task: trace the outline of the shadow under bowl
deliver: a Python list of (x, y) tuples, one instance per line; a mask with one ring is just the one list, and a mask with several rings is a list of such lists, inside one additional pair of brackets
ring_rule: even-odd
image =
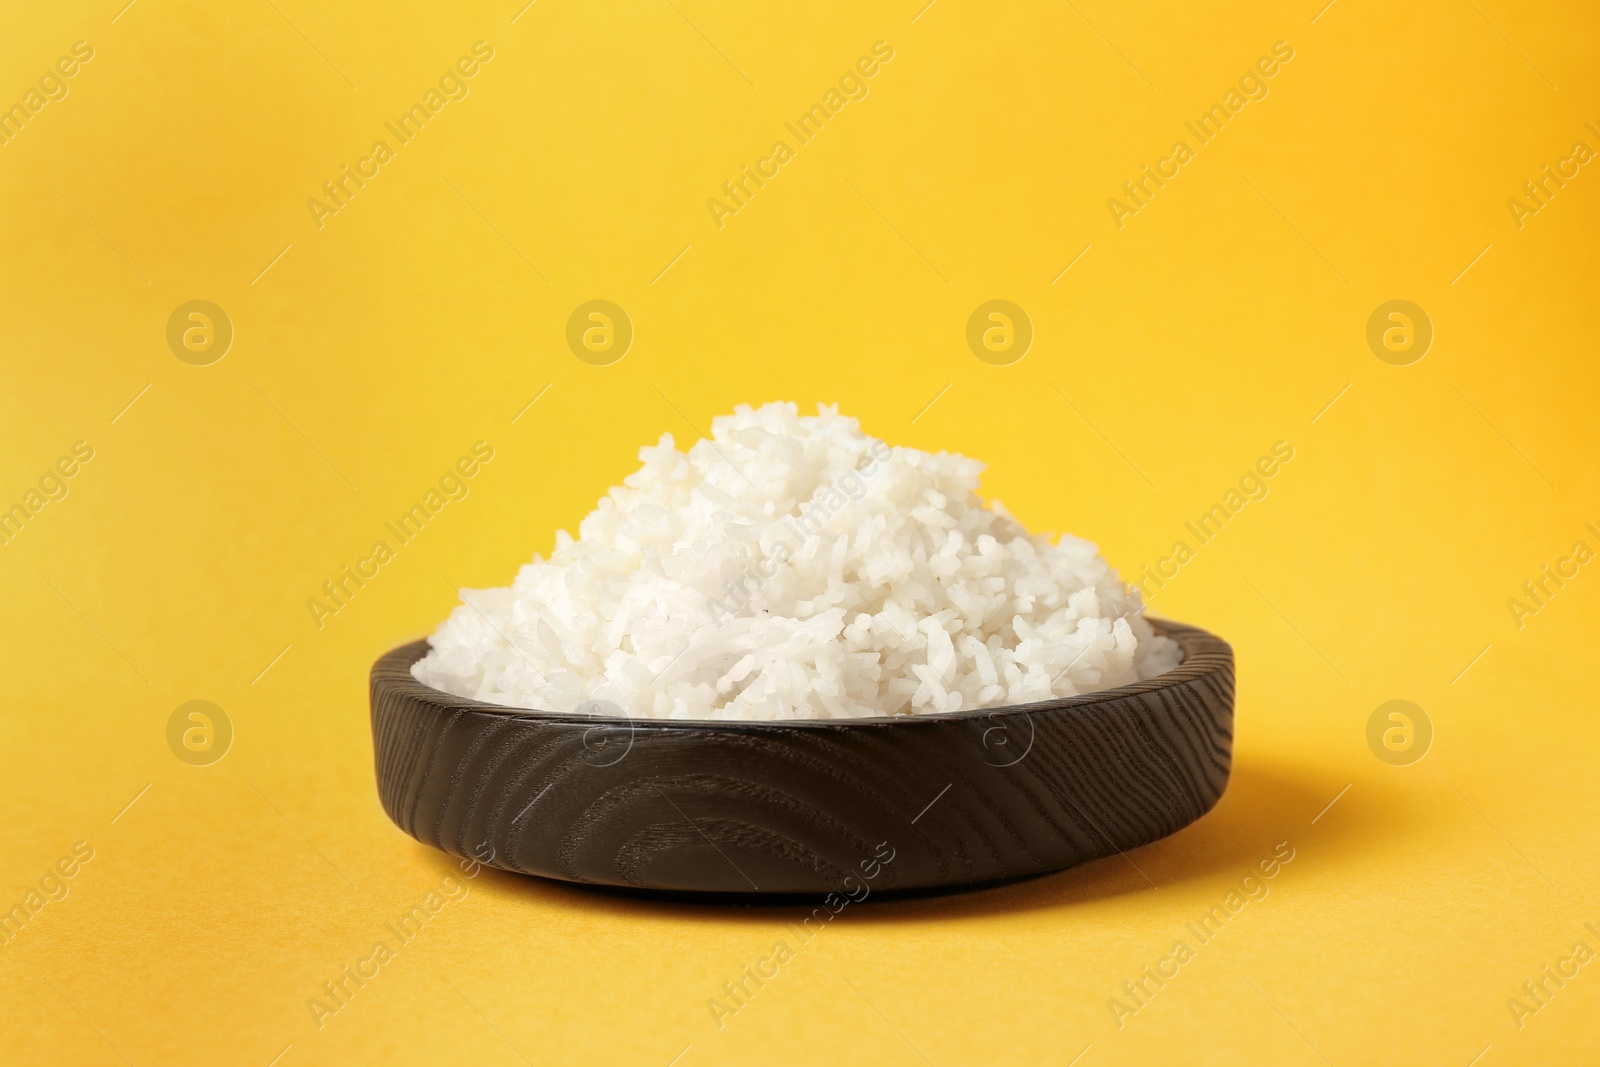
[(659, 893), (747, 897), (921, 891), (985, 885), (1064, 869), (1168, 836), (1211, 810), (1226, 786), (1231, 764), (1234, 663), (1229, 644), (1194, 626), (1150, 620), (1184, 650), (1181, 665), (1149, 681), (1068, 698), (964, 712), (852, 719), (763, 722), (605, 718), (517, 709), (450, 695), (416, 681), (409, 668), (428, 651), (425, 639), (396, 648), (376, 661), (369, 680), (377, 782), (383, 809), (396, 824), (421, 842), (486, 866), (572, 882)]

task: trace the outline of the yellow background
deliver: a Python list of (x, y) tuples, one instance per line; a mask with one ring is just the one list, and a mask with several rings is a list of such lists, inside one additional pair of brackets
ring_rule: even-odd
[[(1519, 229), (1505, 203), (1600, 124), (1597, 20), (1581, 5), (1462, 2), (1207, 5), (719, 4), (707, 0), (357, 5), (103, 0), (7, 6), (0, 35), (0, 102), (18, 101), (77, 39), (96, 54), (1, 152), (1, 503), (17, 502), (76, 440), (96, 456), (0, 553), (6, 709), (0, 720), (0, 904), (9, 907), (80, 839), (96, 855), (0, 954), (0, 1028), (5, 1063), (672, 1063), (1192, 1063), (1599, 1063), (1600, 964), (1590, 963), (1519, 1029), (1505, 1002), (1600, 924), (1594, 661), (1600, 568), (1591, 563), (1519, 630), (1505, 602), (1599, 523), (1595, 163)], [(463, 585), (496, 585), (578, 520), (662, 431), (685, 443), (738, 402), (835, 402), (889, 442), (986, 459), (986, 486), (1030, 526), (1091, 537), (1126, 574), (1157, 559), (1279, 439), (1296, 457), (1156, 598), (1155, 613), (1204, 625), (1234, 643), (1239, 677), (1235, 778), (1214, 813), (1171, 839), (1067, 873), (970, 895), (850, 907), (719, 1031), (705, 1004), (803, 915), (801, 908), (657, 904), (487, 871), (319, 1031), (305, 1003), (383, 935), (383, 924), (458, 869), (388, 823), (373, 784), (365, 677), (375, 656), (434, 627)], [(496, 450), (470, 489), (319, 631), (305, 604), (478, 439)], [(1296, 851), (1270, 889), (1119, 1030), (1105, 1004), (1282, 840)], [(881, 39), (896, 51), (869, 86), (719, 231), (705, 203)], [(1120, 231), (1105, 205), (1280, 39), (1296, 53), (1249, 105)], [(494, 60), (320, 230), (306, 204), (479, 39)], [(965, 347), (967, 315), (994, 297), (1026, 308), (1037, 338), (1018, 364), (990, 367)], [(580, 363), (563, 340), (570, 311), (596, 297), (624, 306), (637, 334), (613, 366)], [(166, 348), (167, 316), (191, 298), (219, 303), (237, 334), (220, 363), (190, 367)], [(1366, 347), (1367, 316), (1395, 297), (1423, 306), (1437, 334), (1420, 363), (1390, 367)], [(167, 717), (191, 698), (219, 703), (237, 732), (220, 763), (189, 767), (166, 747)], [(1437, 737), (1420, 763), (1388, 766), (1365, 743), (1372, 709), (1399, 697), (1425, 708)]]

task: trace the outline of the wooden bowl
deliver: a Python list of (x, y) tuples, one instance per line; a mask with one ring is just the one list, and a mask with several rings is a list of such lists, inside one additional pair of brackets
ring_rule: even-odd
[(1183, 663), (1153, 680), (1070, 698), (958, 713), (772, 723), (605, 718), (508, 708), (450, 695), (419, 683), (408, 669), (428, 650), (425, 640), (401, 646), (376, 661), (371, 676), (371, 710), (378, 792), (389, 818), (419, 841), (491, 867), (573, 882), (667, 893), (761, 895), (839, 894), (854, 901), (869, 892), (937, 889), (991, 883), (1059, 870), (1154, 841), (1196, 820), (1214, 805), (1226, 786), (1231, 760), (1234, 666), (1230, 645), (1199, 628), (1151, 620), (1183, 648)]

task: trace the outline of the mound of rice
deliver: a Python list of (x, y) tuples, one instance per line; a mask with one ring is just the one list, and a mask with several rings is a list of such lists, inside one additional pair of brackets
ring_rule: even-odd
[(430, 639), (431, 651), (412, 668), (418, 681), (453, 694), (508, 706), (668, 719), (781, 720), (940, 713), (1068, 696), (1155, 677), (1179, 663), (1177, 643), (1152, 633), (1138, 598), (1088, 542), (1065, 534), (1057, 544), (1028, 532), (997, 503), (988, 508), (975, 495), (983, 463), (957, 455), (888, 447), (830, 406), (800, 417), (794, 404), (775, 403), (715, 418), (711, 437), (680, 453), (669, 434), (639, 452), (643, 465), (604, 497), (581, 525), (578, 540), (559, 530), (551, 558), (533, 557), (508, 588), (463, 591), (463, 602)]

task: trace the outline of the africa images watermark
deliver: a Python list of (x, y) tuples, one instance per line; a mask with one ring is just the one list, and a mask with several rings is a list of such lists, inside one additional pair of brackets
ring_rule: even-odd
[(437, 890), (430, 890), (401, 914), (383, 925), (388, 937), (376, 941), (367, 955), (357, 958), (353, 964), (343, 964), (333, 978), (324, 981), (318, 994), (307, 999), (306, 1006), (318, 1030), (323, 1029), (327, 1019), (345, 1009), (367, 984), (378, 977), (383, 967), (395, 959), (399, 950), (419, 936), (427, 924), (437, 917), (448, 903), (465, 900), (471, 888), (453, 875), (445, 875)]
[(868, 492), (868, 481), (893, 454), (893, 449), (882, 441), (874, 440), (864, 463), (841, 476), (836, 484), (816, 493), (795, 517), (771, 523), (756, 543), (766, 540), (765, 533), (773, 533), (770, 550), (754, 561), (747, 558), (737, 577), (728, 579), (722, 588), (728, 599), (726, 603), (714, 596), (707, 597), (705, 610), (716, 623), (726, 622), (752, 606), (765, 583), (774, 578), (782, 567), (809, 543), (821, 537), (829, 522), (843, 510), (849, 501), (862, 499)]
[(1175, 141), (1168, 155), (1142, 167), (1140, 175), (1122, 184), (1126, 200), (1113, 196), (1106, 201), (1112, 222), (1119, 231), (1125, 227), (1127, 218), (1139, 213), (1168, 182), (1177, 178), (1183, 166), (1195, 158), (1199, 148), (1209, 144), (1250, 102), (1264, 100), (1271, 90), (1267, 82), (1295, 57), (1295, 50), (1284, 40), (1273, 43), (1269, 55), (1263, 55), (1238, 79), (1237, 88), (1230, 88), (1219, 104), (1214, 104), (1195, 121), (1183, 123), (1197, 141), (1195, 148), (1183, 139)]
[(1141, 568), (1142, 577), (1134, 583), (1146, 604), (1155, 599), (1151, 587), (1161, 590), (1166, 582), (1176, 578), (1181, 568), (1195, 558), (1199, 549), (1214, 540), (1222, 531), (1249, 503), (1264, 500), (1270, 493), (1269, 480), (1294, 458), (1295, 450), (1288, 442), (1280, 440), (1273, 444), (1270, 453), (1261, 455), (1238, 479), (1236, 487), (1230, 487), (1220, 499), (1193, 521), (1185, 522), (1184, 528), (1195, 540), (1194, 546), (1182, 537), (1174, 543), (1168, 554)]
[[(1525, 980), (1517, 994), (1507, 999), (1506, 1005), (1512, 1021), (1519, 1031), (1525, 1027), (1528, 1019), (1548, 1007), (1554, 998), (1567, 983), (1579, 977), (1583, 967), (1596, 958), (1596, 951), (1584, 941), (1578, 940), (1573, 943), (1570, 953), (1557, 959), (1553, 967), (1549, 964), (1542, 965), (1539, 975), (1533, 979)], [(1592, 922), (1585, 922), (1585, 928), (1591, 934), (1600, 939), (1600, 929)]]
[[(1522, 989), (1515, 997), (1506, 997), (1506, 1010), (1519, 1031), (1528, 1024), (1528, 1020), (1550, 1006), (1550, 1002), (1572, 981), (1595, 956), (1595, 952), (1586, 941), (1573, 941), (1573, 950), (1557, 960), (1553, 969), (1548, 963), (1540, 968), (1538, 976), (1523, 982)], [(1596, 937), (1600, 937), (1600, 930), (1592, 923), (1584, 923), (1584, 928)]]
[(49, 503), (64, 500), (70, 492), (69, 480), (75, 477), (85, 465), (93, 459), (95, 454), (93, 446), (83, 439), (74, 443), (68, 453), (63, 455), (37, 479), (36, 486), (27, 490), (18, 501), (0, 511), (0, 546), (9, 545), (22, 531)]
[(70, 892), (70, 880), (78, 874), (82, 867), (94, 858), (96, 852), (90, 843), (81, 840), (74, 843), (69, 853), (63, 855), (40, 876), (35, 887), (29, 888), (18, 903), (0, 914), (0, 947), (8, 946), (50, 903), (65, 899)]
[[(830, 88), (819, 103), (815, 103), (795, 120), (784, 124), (800, 148), (809, 144), (849, 103), (864, 100), (870, 92), (868, 80), (876, 75), (883, 65), (893, 60), (896, 51), (885, 40), (873, 43), (870, 55), (863, 55), (838, 79), (836, 88)], [(706, 205), (718, 230), (724, 229), (725, 219), (740, 212), (769, 181), (777, 178), (783, 165), (795, 159), (798, 150), (783, 139), (774, 142), (768, 155), (758, 158), (755, 163), (742, 165), (738, 176), (723, 183), (722, 196), (709, 198)]]
[(409, 144), (450, 102), (464, 100), (470, 93), (469, 80), (495, 57), (495, 51), (487, 42), (479, 40), (472, 45), (471, 54), (459, 57), (422, 96), (420, 103), (414, 103), (395, 119), (384, 123), (385, 128), (395, 139), (396, 147), (382, 139), (376, 140), (367, 155), (358, 158), (354, 166), (344, 163), (338, 176), (323, 183), (323, 197), (313, 197), (305, 201), (318, 230), (323, 229), (329, 216), (336, 215), (350, 203), (367, 182), (379, 176), (382, 167), (397, 157), (397, 148)]
[(231, 718), (223, 708), (210, 700), (194, 699), (181, 704), (171, 713), (166, 724), (165, 735), (169, 750), (181, 761), (191, 766), (206, 767), (219, 761), (229, 752), (234, 736), (234, 728)]
[[(875, 846), (873, 856), (859, 862), (862, 878), (849, 873), (843, 879), (841, 892), (831, 892), (796, 926), (789, 924), (799, 947), (803, 948), (822, 932), (849, 904), (862, 902), (871, 894), (870, 884), (894, 859), (898, 852), (886, 841)], [(766, 956), (741, 966), (739, 976), (723, 983), (722, 993), (726, 1000), (715, 997), (707, 999), (707, 1007), (718, 1030), (723, 1029), (727, 1020), (742, 1011), (768, 983), (778, 977), (782, 966), (795, 958), (799, 952), (785, 940), (778, 940)]]
[[(1583, 167), (1596, 158), (1596, 153), (1586, 142), (1579, 140), (1572, 144), (1569, 154), (1552, 165), (1543, 165), (1541, 174), (1523, 183), (1523, 193), (1507, 199), (1506, 206), (1518, 231), (1525, 227), (1527, 218), (1537, 214), (1550, 203), (1565, 185), (1579, 176)], [(1599, 138), (1600, 132), (1591, 121), (1584, 125)]]
[(1119, 1031), (1125, 1027), (1127, 1019), (1145, 1009), (1166, 985), (1177, 978), (1183, 966), (1195, 958), (1198, 948), (1209, 944), (1252, 903), (1264, 902), (1270, 891), (1269, 881), (1277, 876), (1296, 856), (1296, 851), (1286, 840), (1275, 845), (1272, 854), (1259, 860), (1224, 897), (1223, 901), (1201, 915), (1196, 922), (1185, 922), (1185, 928), (1197, 944), (1192, 948), (1186, 940), (1175, 940), (1167, 953), (1153, 964), (1144, 964), (1136, 976), (1122, 983), (1121, 996), (1108, 997), (1106, 1006)]
[(396, 541), (392, 547), (387, 539), (376, 539), (368, 554), (342, 567), (338, 573), (322, 585), (322, 595), (307, 598), (306, 606), (318, 630), (323, 629), (327, 618), (341, 612), (368, 583), (378, 577), (383, 566), (397, 557), (398, 549), (412, 542), (422, 531), (449, 503), (464, 500), (470, 493), (470, 482), (495, 455), (493, 446), (485, 441), (478, 441), (437, 479), (437, 488), (432, 487), (395, 521), (384, 523), (385, 529)]
[[(1542, 564), (1538, 576), (1523, 583), (1522, 595), (1508, 598), (1507, 607), (1513, 622), (1518, 630), (1524, 629), (1528, 618), (1537, 615), (1567, 584), (1581, 573), (1580, 568), (1596, 557), (1596, 551), (1584, 540), (1576, 540), (1568, 553), (1557, 558), (1553, 563)], [(1600, 540), (1600, 530), (1593, 521), (1585, 523), (1585, 530)]]
[(69, 54), (63, 54), (37, 79), (36, 86), (26, 90), (17, 102), (0, 111), (0, 147), (9, 145), (13, 139), (20, 135), (25, 126), (37, 117), (49, 103), (64, 100), (70, 93), (69, 80), (78, 74), (82, 66), (94, 59), (95, 51), (87, 41), (80, 40), (73, 43)]

